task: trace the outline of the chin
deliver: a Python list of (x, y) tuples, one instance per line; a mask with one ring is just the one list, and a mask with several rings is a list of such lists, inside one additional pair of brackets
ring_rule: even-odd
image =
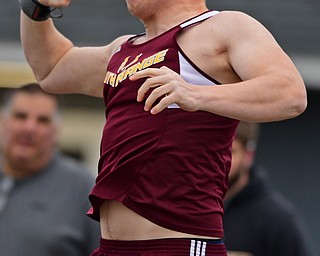
[(32, 158), (32, 156), (28, 155), (15, 155), (14, 159), (18, 162), (20, 163), (24, 163), (29, 162)]
[(128, 10), (131, 14), (132, 15), (138, 18), (142, 18), (145, 15), (151, 11), (150, 6), (150, 5), (149, 1), (145, 0), (141, 1), (142, 0), (127, 0), (127, 6)]
[(31, 160), (29, 159), (34, 159), (34, 154), (35, 156), (34, 152), (31, 152), (34, 150), (26, 149), (25, 148), (23, 149), (16, 150), (16, 151), (12, 153), (14, 159), (15, 157), (16, 161), (19, 161), (23, 162)]

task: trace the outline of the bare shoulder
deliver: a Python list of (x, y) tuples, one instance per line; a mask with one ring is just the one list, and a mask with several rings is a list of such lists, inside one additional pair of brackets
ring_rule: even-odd
[[(242, 66), (244, 60), (253, 62), (259, 59), (264, 59), (268, 58), (270, 63), (282, 56), (281, 49), (269, 31), (258, 21), (245, 13), (237, 11), (222, 11), (196, 26), (193, 26), (178, 38), (178, 42), (180, 46), (193, 62), (201, 68), (205, 72), (219, 81), (223, 83), (233, 83), (250, 76), (242, 73), (243, 68), (238, 68)], [(209, 59), (216, 60), (211, 62), (206, 61)], [(250, 66), (257, 66), (255, 63)], [(201, 57), (206, 55), (206, 59)]]
[(125, 42), (126, 41), (133, 36), (135, 35), (124, 35), (122, 36), (121, 36), (115, 39), (111, 42), (111, 45), (118, 46)]
[(262, 23), (257, 20), (253, 17), (243, 12), (237, 11), (223, 11), (209, 19), (207, 26), (211, 27), (217, 32), (218, 32), (220, 37), (224, 42), (227, 47), (236, 44), (246, 42), (257, 42), (262, 43), (261, 45), (272, 43), (271, 44), (275, 43), (273, 36)]
[(247, 24), (247, 25), (254, 24), (260, 24), (256, 19), (249, 15), (243, 12), (239, 11), (221, 11), (216, 15), (211, 18), (211, 22), (223, 22), (226, 26), (239, 27), (242, 25)]
[(257, 20), (253, 17), (243, 12), (237, 11), (223, 11), (218, 14), (212, 17), (209, 21), (210, 23), (216, 27), (219, 26), (221, 30), (221, 31), (225, 31), (227, 34), (232, 33), (233, 36), (240, 35), (246, 35), (246, 34), (255, 32), (262, 33), (269, 33), (269, 31)]
[(123, 35), (125, 36), (121, 36), (113, 40), (109, 45), (110, 49), (112, 53), (117, 50), (118, 47), (125, 42), (134, 35)]
[(107, 45), (99, 47), (92, 47), (94, 48), (98, 51), (98, 55), (100, 55), (101, 60), (106, 64), (108, 63), (111, 57), (121, 44), (128, 40), (133, 35), (123, 35), (125, 36), (121, 36), (115, 39)]
[(271, 33), (258, 21), (254, 18), (247, 14), (243, 12), (237, 11), (221, 11), (204, 22), (189, 31), (193, 31), (189, 35), (188, 40), (197, 40), (197, 38), (201, 38), (205, 41), (213, 41), (219, 44), (223, 48), (228, 48), (231, 44), (258, 39), (259, 37), (263, 37), (265, 41), (265, 39), (272, 39)]

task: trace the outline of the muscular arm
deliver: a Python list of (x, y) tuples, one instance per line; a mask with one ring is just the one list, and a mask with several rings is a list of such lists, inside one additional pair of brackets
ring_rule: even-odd
[[(139, 72), (132, 76), (133, 80), (145, 77), (149, 77), (138, 92), (137, 100), (142, 101), (150, 88), (156, 88), (146, 100), (145, 110), (157, 114), (173, 102), (177, 103), (182, 109), (190, 111), (202, 110), (244, 121), (257, 122), (263, 122), (281, 120), (294, 117), (303, 112), (306, 106), (306, 92), (302, 78), (289, 58), (282, 50), (268, 31), (258, 22), (246, 15), (238, 12), (222, 12), (185, 34), (180, 38), (179, 43), (184, 50), (195, 63), (208, 74), (220, 81), (223, 85), (209, 86), (189, 85), (179, 76), (166, 68), (156, 69), (147, 69)], [(152, 106), (157, 98), (162, 98), (156, 106)]]
[(259, 122), (280, 120), (294, 117), (303, 112), (306, 106), (306, 93), (304, 83), (299, 73), (289, 58), (282, 50), (268, 31), (263, 26), (253, 19), (241, 13), (228, 12), (220, 14), (224, 22), (225, 36), (224, 40), (227, 46), (228, 58), (230, 65), (243, 82), (230, 83), (212, 88), (212, 92), (208, 93), (203, 87), (199, 108), (205, 110), (242, 120)]
[(82, 47), (84, 48), (75, 47), (72, 42), (63, 36), (55, 27), (51, 19), (41, 22), (36, 22), (30, 19), (21, 11), (21, 39), (26, 58), (42, 88), (48, 91), (56, 93), (79, 93), (93, 96), (102, 97), (103, 82), (108, 61), (114, 49), (125, 38), (119, 38), (109, 45), (102, 47)]

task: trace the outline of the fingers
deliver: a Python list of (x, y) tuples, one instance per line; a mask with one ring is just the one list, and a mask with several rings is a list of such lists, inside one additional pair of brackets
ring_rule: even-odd
[(142, 78), (158, 76), (160, 75), (160, 70), (162, 69), (154, 68), (148, 68), (143, 70), (142, 70), (138, 72), (137, 72), (130, 77), (130, 80), (134, 81)]
[(150, 88), (154, 88), (165, 84), (165, 78), (163, 77), (166, 73), (165, 69), (168, 69), (164, 67), (159, 69), (155, 68), (150, 68), (140, 71), (136, 73), (129, 78), (133, 81), (144, 78), (149, 78), (142, 85), (139, 89), (137, 95), (137, 101), (140, 102), (144, 100), (145, 95), (148, 91)]
[(163, 79), (162, 77), (154, 77), (146, 80), (139, 89), (137, 93), (137, 100), (138, 102), (142, 102), (144, 99), (147, 92), (152, 88), (154, 88), (162, 86), (164, 84)]
[[(146, 100), (145, 103), (144, 109), (145, 111), (149, 111), (153, 114), (156, 114), (160, 112), (173, 102), (170, 102), (171, 99), (170, 94), (170, 90), (169, 86), (162, 86), (153, 90), (153, 91)], [(156, 105), (155, 103), (158, 101), (158, 102)]]
[[(156, 88), (152, 92), (147, 98), (145, 102), (144, 110), (149, 111), (153, 114), (156, 114), (160, 112), (172, 103), (172, 97), (170, 97), (172, 90), (172, 83), (175, 78), (175, 72), (166, 67), (161, 67), (160, 69), (154, 68), (150, 68), (137, 72), (129, 78), (134, 81), (143, 78), (147, 78), (145, 82), (142, 84), (137, 93), (137, 101), (142, 102), (145, 98), (146, 93), (151, 89)], [(155, 104), (158, 100), (159, 102)]]
[[(154, 77), (146, 80), (146, 82), (142, 85), (138, 91), (137, 98), (137, 102), (142, 102), (144, 99), (146, 94), (151, 88), (155, 88), (145, 101), (144, 111), (151, 111), (152, 114), (154, 114), (156, 109), (158, 110), (157, 113), (161, 111), (167, 106), (166, 103), (168, 99), (164, 100), (164, 97), (168, 98), (167, 97), (171, 91), (171, 86), (163, 81), (163, 77)], [(155, 106), (157, 107), (153, 107), (154, 105), (158, 100), (160, 102)], [(163, 104), (166, 105), (165, 107)]]

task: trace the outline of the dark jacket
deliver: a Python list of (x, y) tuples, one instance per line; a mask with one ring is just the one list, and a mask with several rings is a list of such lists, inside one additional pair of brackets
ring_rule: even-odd
[(274, 191), (268, 182), (265, 174), (259, 170), (252, 169), (251, 174), (250, 183), (237, 195), (225, 204), (224, 226), (225, 232), (225, 242), (228, 251), (238, 251), (250, 253), (256, 256), (311, 256), (311, 252), (306, 235), (305, 228), (299, 215), (294, 207), (278, 193)]

